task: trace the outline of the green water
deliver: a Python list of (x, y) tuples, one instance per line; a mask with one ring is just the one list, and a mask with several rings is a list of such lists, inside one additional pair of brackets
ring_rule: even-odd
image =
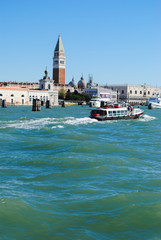
[(0, 233), (0, 239), (8, 240), (21, 239), (29, 240), (46, 239), (62, 240), (73, 239), (94, 239), (98, 240), (109, 239), (161, 239), (161, 109), (149, 110), (145, 108), (144, 117), (138, 120), (128, 121), (114, 121), (98, 122), (88, 117), (91, 109), (87, 106), (71, 106), (66, 108), (56, 107), (49, 109), (42, 108), (40, 112), (32, 112), (30, 107), (9, 107), (5, 109), (0, 109)]

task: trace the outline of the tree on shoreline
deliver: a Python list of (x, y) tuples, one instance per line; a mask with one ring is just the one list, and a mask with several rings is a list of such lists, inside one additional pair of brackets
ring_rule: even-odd
[(84, 101), (89, 102), (91, 100), (91, 96), (85, 93), (78, 93), (78, 92), (76, 89), (75, 91), (71, 93), (69, 89), (66, 93), (65, 95), (65, 93), (62, 89), (60, 92), (59, 90), (59, 99), (71, 100), (78, 101)]

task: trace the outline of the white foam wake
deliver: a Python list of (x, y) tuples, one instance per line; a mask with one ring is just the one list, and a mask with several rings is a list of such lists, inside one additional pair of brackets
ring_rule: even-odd
[(142, 115), (144, 116), (140, 118), (139, 121), (148, 122), (153, 120), (157, 118), (152, 116), (151, 116), (144, 114), (146, 115)]
[(68, 117), (65, 118), (45, 118), (25, 120), (20, 119), (20, 120), (15, 121), (11, 121), (5, 122), (7, 121), (0, 122), (0, 128), (8, 128), (27, 129), (34, 129), (51, 128), (64, 128), (66, 124), (67, 125), (74, 125), (72, 126), (91, 124), (89, 123), (97, 122), (97, 120), (88, 118), (89, 117), (80, 118)]
[(64, 122), (64, 124), (73, 125), (83, 125), (81, 124), (85, 125), (90, 123), (97, 122), (97, 120), (95, 119), (93, 119), (86, 117), (82, 118), (75, 118), (69, 119)]

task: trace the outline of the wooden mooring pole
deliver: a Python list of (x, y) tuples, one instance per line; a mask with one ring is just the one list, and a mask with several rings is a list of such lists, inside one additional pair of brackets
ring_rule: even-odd
[(38, 99), (33, 99), (32, 111), (41, 111), (41, 101)]
[(2, 100), (2, 108), (7, 108), (7, 105), (6, 100)]
[(49, 99), (48, 101), (47, 99), (46, 104), (46, 108), (47, 108), (51, 109), (52, 107)]

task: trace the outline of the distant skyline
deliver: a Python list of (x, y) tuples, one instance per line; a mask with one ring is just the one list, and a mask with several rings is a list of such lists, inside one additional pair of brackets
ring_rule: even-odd
[(73, 76), (77, 83), (81, 76), (87, 81), (89, 74), (93, 76), (93, 81), (99, 85), (114, 84), (145, 84), (160, 87), (161, 83), (161, 13), (160, 15), (161, 4), (161, 0), (63, 0), (59, 1), (51, 0), (30, 0), (26, 1), (14, 0), (0, 1), (0, 27), (1, 31), (0, 44), (0, 81), (37, 82), (44, 76), (44, 71), (47, 65), (49, 76), (52, 78), (53, 56), (59, 33), (60, 32), (65, 51), (66, 61), (66, 83), (69, 83)]

